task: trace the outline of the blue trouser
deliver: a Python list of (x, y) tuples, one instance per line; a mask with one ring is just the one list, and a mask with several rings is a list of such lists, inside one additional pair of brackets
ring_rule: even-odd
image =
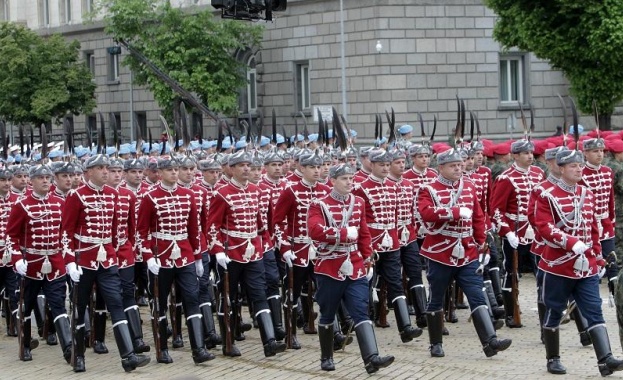
[(538, 269), (536, 277), (537, 297), (537, 303), (542, 303), (543, 305), (542, 290), (544, 273), (542, 270)]
[(414, 241), (400, 248), (400, 256), (403, 269), (408, 278), (408, 288), (410, 289), (417, 285), (423, 285), (422, 276), (422, 272), (423, 268), (418, 246), (416, 241)]
[(481, 275), (475, 274), (479, 265), (478, 261), (473, 261), (467, 265), (458, 267), (445, 265), (429, 259), (429, 265), (427, 275), (430, 288), (430, 300), (427, 306), (427, 312), (433, 312), (442, 310), (444, 297), (447, 288), (452, 280), (455, 279), (457, 284), (463, 291), (469, 302), (470, 309), (474, 310), (478, 307), (486, 304), (483, 291), (483, 280)]
[(348, 312), (356, 325), (363, 321), (369, 320), (368, 312), (369, 292), (368, 282), (365, 276), (356, 280), (347, 278), (343, 281), (337, 280), (325, 275), (316, 275), (316, 281), (318, 287), (316, 293), (316, 300), (319, 306), (320, 314), (319, 324), (326, 325), (333, 324), (337, 310), (342, 300)]
[(9, 312), (17, 309), (18, 295), (17, 296), (18, 288), (18, 278), (15, 272), (11, 266), (0, 267), (0, 287), (4, 286), (5, 290), (5, 296), (9, 301)]
[(80, 277), (80, 281), (74, 286), (74, 291), (77, 291), (77, 295), (78, 299), (77, 303), (78, 315), (77, 319), (78, 325), (84, 324), (84, 316), (94, 282), (97, 284), (98, 294), (104, 300), (106, 307), (110, 313), (113, 324), (126, 319), (123, 306), (121, 291), (121, 280), (119, 275), (118, 266), (113, 266), (106, 268), (100, 266), (97, 270), (93, 270), (82, 267), (83, 273)]
[(392, 302), (397, 297), (405, 295), (402, 283), (402, 278), (400, 256), (400, 250), (395, 251), (379, 252), (379, 258), (375, 265), (379, 277), (380, 277), (386, 282), (388, 291), (388, 302)]
[(558, 327), (562, 318), (563, 314), (567, 307), (568, 301), (571, 295), (575, 300), (578, 308), (587, 321), (589, 327), (599, 324), (605, 323), (602, 311), (602, 301), (599, 292), (599, 276), (595, 275), (586, 278), (578, 279), (573, 279), (544, 272), (542, 286), (542, 298), (547, 308), (544, 324), (545, 327), (554, 328)]
[[(246, 289), (246, 293), (248, 298), (248, 302), (252, 305), (252, 309), (256, 314), (263, 310), (269, 309), (265, 290), (266, 286), (264, 268), (264, 264), (261, 260), (244, 263), (232, 261), (228, 264), (229, 282), (229, 294), (230, 300), (236, 300), (238, 296), (238, 283), (241, 283)], [(218, 276), (219, 278), (218, 285), (222, 295), (223, 290), (224, 268), (217, 264)]]
[[(505, 275), (503, 283), (503, 287), (505, 291), (510, 291), (512, 284), (512, 278), (511, 274), (514, 273), (513, 268), (513, 260), (514, 250), (509, 244), (507, 239), (503, 237), (502, 242), (503, 242), (502, 249), (504, 258), (503, 263), (505, 271)], [(521, 270), (522, 257), (524, 258), (523, 262), (529, 262), (536, 277), (537, 264), (536, 259), (537, 256), (530, 252), (530, 245), (519, 244), (517, 248), (518, 260), (517, 276)]]
[(276, 259), (274, 249), (272, 249), (265, 252), (262, 260), (264, 264), (265, 273), (266, 289), (266, 294), (268, 298), (279, 295), (279, 270)]
[(136, 305), (135, 292), (135, 276), (134, 266), (119, 269), (119, 275), (121, 280), (123, 305), (124, 309), (131, 307)]
[(212, 286), (212, 281), (210, 278), (210, 257), (209, 253), (205, 252), (202, 255), (202, 264), (204, 268), (203, 276), (199, 278), (199, 299), (200, 305), (208, 304), (212, 305), (214, 301), (210, 287)]
[[(159, 286), (158, 298), (159, 303), (160, 317), (164, 316), (167, 310), (168, 297), (174, 280), (177, 293), (181, 296), (184, 313), (188, 319), (194, 315), (200, 315), (199, 304), (199, 282), (196, 273), (196, 268), (194, 263), (181, 267), (177, 267), (167, 268), (161, 267), (158, 274)], [(154, 277), (153, 273), (149, 272), (149, 288), (150, 294), (153, 294), (153, 283)]]
[(63, 276), (51, 281), (44, 278), (43, 280), (37, 280), (26, 278), (24, 282), (25, 287), (24, 294), (24, 316), (29, 317), (37, 301), (38, 294), (42, 289), (53, 319), (63, 314), (68, 314), (65, 307), (66, 291), (66, 286), (65, 277)]
[[(609, 282), (615, 280), (618, 276), (619, 268), (616, 262), (616, 254), (610, 254), (615, 252), (615, 237), (600, 241), (602, 249), (602, 256), (607, 260), (605, 277), (607, 278)], [(614, 295), (614, 286), (609, 286), (611, 291)]]

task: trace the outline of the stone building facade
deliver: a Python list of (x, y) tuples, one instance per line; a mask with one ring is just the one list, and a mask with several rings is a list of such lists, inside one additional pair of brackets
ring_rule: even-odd
[[(498, 141), (522, 134), (517, 102), (535, 107), (535, 136), (550, 136), (562, 122), (562, 112), (556, 94), (568, 94), (568, 84), (563, 75), (532, 54), (518, 51), (504, 52), (492, 36), (496, 15), (479, 0), (343, 0), (343, 13), (338, 0), (289, 0), (287, 11), (277, 14), (273, 23), (266, 23), (262, 49), (237, 53), (248, 66), (249, 85), (240, 91), (240, 118), (257, 117), (258, 110), (268, 116), (274, 107), (280, 124), (291, 134), (295, 119), (304, 116), (312, 126), (316, 107), (336, 106), (339, 112), (346, 113), (349, 125), (357, 130), (359, 143), (373, 139), (375, 114), (395, 109), (397, 125), (416, 123), (418, 111), (428, 123), (436, 116), (438, 120), (437, 135), (439, 140), (445, 140), (456, 124), (456, 95), (466, 100), (467, 109), (478, 114), (483, 135)], [(149, 91), (131, 84), (131, 73), (118, 63), (124, 56), (110, 54), (113, 41), (104, 34), (102, 22), (83, 24), (83, 17), (92, 8), (94, 0), (0, 0), (0, 19), (22, 22), (42, 34), (59, 33), (81, 42), (83, 57), (96, 76), (98, 108), (92, 114), (75, 117), (76, 130), (94, 123), (96, 112), (114, 112), (124, 128), (124, 138), (129, 139), (133, 136), (129, 127), (134, 119), (144, 128), (151, 128), (154, 136), (160, 133), (159, 108)], [(203, 128), (203, 136), (215, 135), (214, 122), (196, 115), (194, 122), (195, 128)], [(179, 0), (173, 2), (181, 6), (209, 7), (209, 0)], [(344, 21), (344, 67), (341, 58), (341, 16)], [(346, 77), (346, 110), (343, 109), (342, 74)], [(588, 129), (591, 125), (591, 117), (581, 119)], [(615, 116), (612, 125), (619, 125)]]

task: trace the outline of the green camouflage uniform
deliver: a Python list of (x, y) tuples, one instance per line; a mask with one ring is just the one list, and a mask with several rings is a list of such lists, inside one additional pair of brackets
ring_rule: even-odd
[[(621, 269), (621, 261), (623, 258), (623, 162), (615, 160), (611, 158), (606, 158), (603, 164), (609, 167), (613, 170), (614, 180), (613, 184), (615, 200), (615, 252), (617, 256), (617, 263)], [(620, 270), (615, 288), (614, 298), (614, 302), (616, 306), (617, 317), (620, 341), (623, 348), (623, 270)]]
[(545, 177), (546, 179), (549, 173), (548, 168), (545, 162), (539, 160), (535, 160), (533, 164), (543, 170), (545, 174)]
[(509, 168), (512, 163), (512, 161), (508, 163), (504, 163), (499, 161), (492, 161), (490, 166), (489, 167), (491, 170), (492, 177), (492, 181), (495, 182), (496, 178), (507, 169)]

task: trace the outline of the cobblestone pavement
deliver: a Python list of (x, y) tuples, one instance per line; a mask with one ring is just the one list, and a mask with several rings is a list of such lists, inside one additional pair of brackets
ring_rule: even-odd
[[(241, 379), (247, 377), (254, 380), (271, 379), (317, 379), (368, 378), (355, 341), (342, 352), (335, 352), (336, 372), (324, 372), (320, 370), (318, 337), (313, 335), (298, 334), (303, 349), (290, 351), (271, 358), (264, 358), (258, 330), (248, 331), (246, 341), (236, 343), (242, 352), (242, 358), (225, 358), (216, 350), (217, 358), (197, 367), (192, 362), (187, 334), (184, 348), (170, 351), (174, 364), (157, 364), (152, 353), (152, 363), (129, 374), (123, 374), (109, 321), (108, 326), (107, 343), (110, 353), (105, 355), (97, 355), (88, 349), (86, 357), (87, 373), (74, 374), (62, 358), (59, 346), (41, 346), (33, 351), (33, 361), (24, 363), (17, 359), (17, 339), (0, 336), (0, 379), (22, 379), (26, 378), (47, 379), (166, 379), (171, 380), (217, 378)], [(467, 310), (458, 310), (459, 323), (447, 325), (451, 335), (444, 338), (445, 358), (431, 358), (428, 351), (428, 339), (426, 331), (421, 337), (407, 344), (402, 343), (395, 328), (393, 313), (389, 315), (390, 328), (376, 330), (380, 353), (393, 355), (397, 358), (393, 365), (374, 374), (374, 378), (401, 379), (478, 379), (491, 378), (502, 379), (556, 377), (546, 372), (544, 346), (540, 343), (536, 307), (535, 281), (533, 276), (525, 274), (520, 283), (520, 299), (524, 328), (511, 330), (505, 327), (498, 331), (501, 337), (514, 339), (510, 349), (491, 358), (485, 358), (473, 327), (468, 321), (469, 314)], [(569, 373), (565, 378), (595, 378), (599, 375), (592, 346), (582, 348), (573, 322), (561, 327), (561, 357)], [(621, 345), (618, 338), (615, 311), (608, 306), (607, 286), (601, 285), (601, 292), (604, 310), (614, 355), (621, 356)], [(154, 344), (148, 323), (148, 308), (140, 308), (145, 323), (145, 335), (147, 343)], [(613, 376), (623, 377), (623, 373)]]

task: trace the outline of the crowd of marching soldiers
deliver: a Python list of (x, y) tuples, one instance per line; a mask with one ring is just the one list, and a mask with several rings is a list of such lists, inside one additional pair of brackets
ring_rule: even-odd
[[(334, 370), (333, 351), (352, 343), (353, 330), (368, 374), (392, 364), (393, 356), (380, 356), (373, 327), (388, 327), (386, 314), (393, 309), (400, 340), (408, 343), (428, 329), (431, 357), (444, 357), (443, 336), (449, 333), (444, 324), (456, 322), (455, 308), (468, 308), (486, 357), (507, 349), (512, 341), (496, 337), (497, 329), (522, 327), (516, 286), (521, 273), (536, 273), (539, 314), (549, 373), (566, 374), (558, 349), (558, 327), (563, 319), (573, 316), (583, 345), (594, 345), (602, 376), (623, 369), (623, 362), (612, 356), (598, 297), (597, 283), (603, 275), (614, 297), (617, 288), (619, 240), (623, 230), (614, 220), (623, 196), (623, 136), (618, 133), (592, 131), (575, 138), (564, 133), (538, 141), (528, 138), (496, 144), (479, 138), (451, 145), (425, 140), (414, 142), (412, 126), (402, 125), (391, 140), (380, 136), (373, 146), (354, 148), (355, 133), (338, 149), (331, 140), (319, 145), (317, 135), (269, 138), (261, 136), (251, 147), (244, 141), (194, 141), (174, 153), (166, 140), (159, 144), (128, 144), (98, 152), (77, 146), (70, 157), (56, 146), (44, 157), (21, 158), (12, 147), (0, 171), (0, 250), (0, 281), (4, 291), (3, 311), (8, 336), (18, 336), (19, 359), (29, 361), (40, 342), (32, 336), (31, 313), (35, 315), (38, 335), (49, 345), (59, 345), (63, 356), (76, 372), (86, 371), (85, 351), (88, 346), (101, 355), (108, 353), (105, 341), (106, 322), (109, 317), (125, 372), (147, 365), (153, 348), (158, 363), (173, 363), (167, 347), (183, 347), (182, 317), (185, 321), (194, 363), (199, 364), (216, 358), (209, 350), (221, 344), (223, 356), (241, 356), (237, 343), (253, 325), (259, 329), (265, 357), (301, 347), (296, 333), (319, 334), (322, 370)], [(150, 298), (150, 324), (143, 325), (139, 307), (145, 294)], [(146, 330), (153, 332), (153, 347), (143, 339)], [(242, 314), (242, 303), (247, 304), (252, 323)]]

